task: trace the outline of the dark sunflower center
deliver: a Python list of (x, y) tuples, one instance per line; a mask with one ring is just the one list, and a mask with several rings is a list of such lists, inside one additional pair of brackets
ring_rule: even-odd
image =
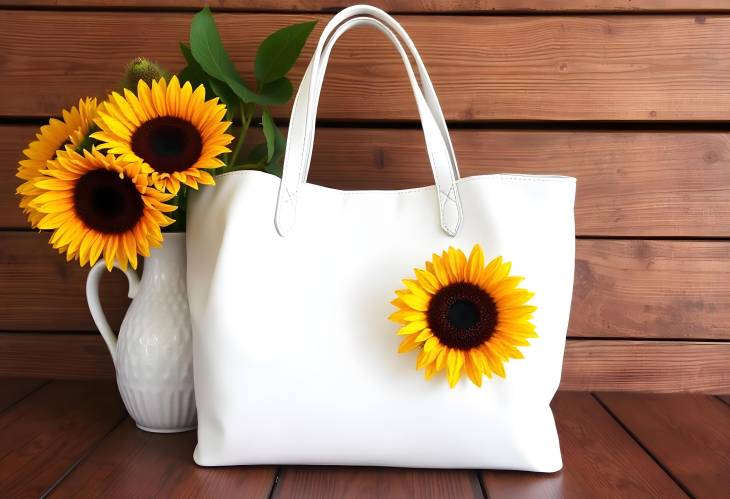
[(473, 302), (466, 300), (457, 300), (450, 305), (447, 312), (447, 319), (456, 329), (463, 330), (473, 327), (479, 322), (479, 308)]
[(188, 121), (180, 118), (172, 117), (158, 117), (143, 123), (133, 134), (131, 144), (133, 152), (145, 161), (156, 171), (162, 173), (172, 173), (186, 170), (195, 164), (198, 160), (202, 151), (202, 138), (196, 127)]
[(434, 335), (438, 337), (442, 344), (452, 348), (467, 350), (479, 346), (490, 338), (494, 331), (497, 324), (498, 314), (496, 304), (490, 295), (478, 286), (468, 283), (454, 283), (440, 289), (431, 299), (427, 315), (428, 324)]
[(116, 234), (125, 232), (133, 228), (143, 215), (144, 205), (141, 195), (137, 190), (135, 184), (129, 178), (120, 178), (118, 173), (106, 170), (94, 170), (83, 175), (76, 184), (73, 197), (75, 210), (80, 219), (89, 227), (104, 233)]

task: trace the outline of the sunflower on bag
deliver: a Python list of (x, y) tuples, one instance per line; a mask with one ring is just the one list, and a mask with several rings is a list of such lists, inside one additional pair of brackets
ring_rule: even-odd
[[(52, 232), (48, 244), (82, 266), (92, 266), (102, 258), (110, 271), (116, 262), (122, 269), (137, 267), (138, 256), (149, 257), (149, 250), (163, 244), (164, 232), (185, 231), (187, 189), (198, 189), (200, 185), (215, 185), (215, 174), (236, 170), (255, 169), (278, 175), (285, 145), (283, 136), (272, 119), (268, 106), (287, 103), (293, 89), (287, 76), (315, 23), (302, 23), (284, 28), (267, 37), (260, 46), (255, 61), (256, 91), (248, 88), (223, 48), (211, 11), (206, 7), (193, 17), (189, 44), (180, 43), (180, 47), (186, 66), (177, 74), (173, 74), (151, 61), (138, 57), (127, 66), (118, 89), (111, 91), (102, 103), (91, 97), (81, 99), (76, 106), (61, 111), (61, 118), (51, 118), (25, 150), (16, 175), (22, 181), (15, 191), (20, 197), (19, 205), (32, 228)], [(243, 146), (254, 118), (260, 120), (265, 142), (254, 147), (245, 155)], [(228, 133), (234, 120), (239, 122), (238, 138)]]

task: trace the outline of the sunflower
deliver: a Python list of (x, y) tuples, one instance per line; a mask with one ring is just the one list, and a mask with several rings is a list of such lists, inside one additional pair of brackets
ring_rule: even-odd
[(96, 122), (101, 130), (91, 136), (102, 143), (99, 147), (130, 161), (143, 161), (143, 171), (150, 174), (150, 179), (157, 189), (177, 193), (181, 183), (196, 189), (199, 184), (215, 184), (212, 175), (203, 169), (213, 169), (225, 165), (217, 156), (230, 151), (226, 146), (233, 140), (233, 136), (225, 133), (231, 123), (223, 120), (227, 108), (218, 102), (218, 97), (205, 102), (205, 88), (202, 84), (194, 90), (188, 81), (182, 87), (174, 75), (168, 84), (164, 78), (152, 82), (151, 89), (143, 79), (138, 82), (136, 94), (126, 88), (123, 96), (115, 92), (100, 108)]
[(149, 187), (147, 175), (140, 172), (140, 162), (129, 162), (110, 154), (105, 155), (93, 147), (92, 151), (83, 150), (83, 156), (71, 149), (59, 153), (56, 160), (52, 160), (34, 184), (40, 193), (29, 204), (43, 215), (38, 224), (39, 229), (55, 230), (49, 242), (55, 248), (65, 253), (68, 261), (78, 257), (81, 265), (93, 265), (102, 255), (110, 271), (116, 260), (124, 270), (128, 263), (135, 269), (137, 265), (137, 254), (149, 257), (149, 247), (159, 247), (162, 241), (161, 227), (170, 225), (174, 221), (163, 213), (173, 211), (176, 207), (163, 203), (174, 196)]
[(529, 345), (528, 339), (537, 337), (534, 326), (530, 321), (537, 307), (526, 304), (535, 294), (517, 287), (524, 278), (510, 275), (511, 264), (498, 257), (485, 266), (483, 249), (477, 244), (473, 248), (468, 259), (462, 251), (451, 247), (440, 256), (434, 254), (424, 269), (415, 269), (415, 279), (403, 279), (406, 289), (396, 291), (397, 298), (391, 303), (399, 309), (389, 317), (401, 325), (398, 334), (405, 337), (399, 348), (401, 353), (419, 349), (416, 369), (425, 369), (426, 380), (436, 373), (446, 368), (449, 385), (453, 388), (459, 380), (463, 370), (475, 385), (481, 386), (483, 375), (505, 377), (504, 363), (511, 358), (524, 358), (517, 347)]
[(36, 140), (30, 143), (27, 149), (23, 151), (25, 158), (19, 162), (19, 166), (16, 176), (24, 181), (17, 189), (16, 193), (21, 196), (20, 206), (26, 214), (31, 225), (35, 229), (43, 215), (28, 205), (40, 192), (34, 185), (34, 181), (40, 174), (41, 170), (46, 168), (47, 162), (55, 158), (58, 151), (67, 146), (75, 148), (81, 145), (92, 126), (97, 114), (97, 101), (94, 97), (79, 100), (78, 107), (74, 106), (69, 110), (62, 110), (62, 119), (51, 118), (47, 125), (42, 126), (36, 136)]

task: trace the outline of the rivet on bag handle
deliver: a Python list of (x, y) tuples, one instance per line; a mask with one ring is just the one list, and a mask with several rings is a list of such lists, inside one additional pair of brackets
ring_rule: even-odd
[[(404, 61), (417, 103), (437, 190), (441, 224), (445, 232), (452, 236), (456, 234), (463, 218), (456, 181), (459, 177), (458, 169), (444, 118), (428, 75), (415, 47), (405, 31), (394, 19), (381, 10), (370, 6), (355, 6), (343, 10), (331, 20), (325, 28), (295, 98), (290, 125), (281, 184), (278, 197), (275, 223), (279, 234), (284, 236), (293, 228), (296, 210), (297, 193), (300, 184), (306, 181), (313, 144), (317, 105), (328, 57), (333, 45), (344, 32), (355, 26), (365, 24), (374, 26), (386, 34), (396, 47)], [(394, 31), (403, 39), (417, 65), (421, 82), (419, 86), (407, 55)], [(373, 17), (359, 16), (363, 14)]]
[[(87, 277), (86, 286), (86, 296), (89, 309), (95, 324), (102, 336), (116, 366), (117, 348), (117, 338), (110, 326), (106, 318), (101, 305), (99, 297), (99, 284), (101, 276), (106, 270), (105, 262), (99, 261), (91, 269)], [(139, 288), (140, 282), (137, 272), (130, 268), (124, 270), (115, 262), (114, 266), (123, 271), (127, 278), (129, 283), (128, 296), (131, 299), (135, 297)]]

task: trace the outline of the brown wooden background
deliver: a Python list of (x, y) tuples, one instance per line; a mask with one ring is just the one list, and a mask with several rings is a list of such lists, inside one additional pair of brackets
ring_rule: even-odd
[[(545, 172), (578, 177), (576, 282), (563, 381), (565, 389), (729, 392), (730, 388), (730, 125), (730, 3), (720, 0), (370, 0), (394, 13), (411, 34), (429, 69), (449, 123), (463, 175), (497, 172)], [(84, 296), (85, 271), (67, 263), (46, 244), (47, 236), (30, 232), (16, 204), (14, 175), (22, 149), (45, 119), (86, 95), (102, 96), (115, 85), (126, 62), (134, 56), (146, 55), (177, 71), (183, 64), (176, 45), (186, 38), (193, 11), (207, 2), (196, 0), (0, 0), (0, 333), (0, 374), (49, 378), (112, 377), (112, 362), (88, 314)], [(335, 50), (323, 92), (312, 173), (314, 182), (341, 188), (398, 188), (430, 184), (430, 173), (404, 69), (389, 42), (366, 29), (346, 34)], [(314, 18), (325, 21), (332, 11), (352, 2), (340, 0), (212, 0), (226, 46), (240, 69), (249, 74), (258, 41), (277, 27)], [(124, 277), (116, 273), (104, 278), (103, 300), (112, 323), (118, 327), (127, 305)], [(297, 81), (311, 53), (321, 22), (294, 73)], [(288, 107), (274, 113), (285, 126)]]

